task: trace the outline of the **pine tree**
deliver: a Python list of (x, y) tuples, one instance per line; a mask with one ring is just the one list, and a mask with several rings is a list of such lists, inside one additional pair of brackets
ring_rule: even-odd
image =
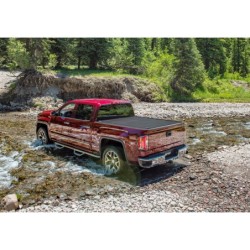
[(218, 75), (222, 75), (226, 72), (227, 68), (227, 62), (226, 49), (224, 46), (224, 39), (216, 38), (197, 38), (196, 41), (197, 46), (202, 57), (203, 62), (206, 70), (207, 71), (210, 78), (212, 78)]
[(249, 64), (250, 52), (250, 48), (249, 39), (243, 38), (236, 38), (233, 40), (232, 59), (232, 66), (233, 72), (237, 72), (241, 74), (242, 76), (246, 76), (249, 72)]
[(174, 49), (175, 59), (173, 64), (175, 69), (174, 76), (170, 84), (174, 92), (182, 96), (190, 96), (195, 89), (202, 84), (205, 78), (205, 73), (204, 66), (202, 62), (201, 57), (195, 43), (194, 39), (190, 38), (176, 38), (174, 44)]
[(6, 38), (0, 38), (0, 67), (2, 66), (6, 66), (7, 60), (7, 49), (8, 39)]
[(128, 53), (131, 54), (133, 59), (132, 60), (133, 66), (130, 71), (130, 73), (141, 73), (141, 66), (143, 58), (145, 51), (145, 43), (144, 38), (130, 38), (126, 39), (128, 43)]
[(88, 65), (90, 69), (95, 69), (99, 66), (103, 66), (106, 65), (106, 61), (110, 58), (110, 50), (112, 46), (112, 40), (108, 38), (84, 38), (78, 40), (77, 51), (78, 61), (78, 66), (79, 64), (80, 57), (82, 61)]
[(74, 46), (73, 39), (71, 38), (53, 38), (55, 39), (50, 39), (51, 41), (51, 52), (56, 55), (57, 61), (56, 66), (54, 67), (58, 69), (61, 68), (65, 65), (69, 64), (72, 60), (74, 48), (75, 44)]
[(173, 38), (160, 38), (160, 39), (159, 43), (162, 51), (166, 51), (167, 50), (169, 54), (173, 54), (174, 52), (174, 45), (175, 39)]
[(126, 39), (122, 38), (113, 38), (112, 41), (112, 48), (110, 51), (110, 57), (107, 61), (109, 67), (114, 70), (122, 72), (127, 72), (133, 65), (133, 61), (132, 63), (133, 57), (133, 56), (130, 52), (129, 54), (128, 46), (128, 42)]

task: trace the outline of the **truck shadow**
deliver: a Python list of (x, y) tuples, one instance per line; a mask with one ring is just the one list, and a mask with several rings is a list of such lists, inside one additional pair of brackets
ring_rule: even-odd
[(73, 154), (72, 150), (68, 149), (62, 149), (58, 150), (52, 145), (43, 148), (49, 155), (53, 155), (55, 163), (56, 159), (64, 161), (67, 168), (62, 168), (62, 170), (73, 171), (81, 172), (86, 170), (95, 174), (102, 175), (112, 179), (112, 178), (123, 182), (126, 182), (132, 185), (142, 187), (151, 184), (156, 183), (169, 178), (181, 172), (189, 164), (178, 160), (172, 163), (168, 163), (163, 165), (156, 166), (152, 168), (147, 169), (134, 166), (126, 166), (125, 170), (119, 174), (111, 176), (106, 176), (102, 167), (99, 162), (90, 157), (86, 156), (78, 157)]
[(144, 169), (136, 167), (130, 168), (131, 169), (125, 172), (127, 173), (120, 174), (117, 179), (121, 180), (122, 181), (127, 182), (133, 185), (142, 187), (151, 184), (159, 182), (163, 180), (165, 180), (179, 173), (184, 170), (187, 166), (187, 164), (178, 162), (173, 162), (175, 163), (168, 163), (164, 165), (160, 165), (149, 169)]

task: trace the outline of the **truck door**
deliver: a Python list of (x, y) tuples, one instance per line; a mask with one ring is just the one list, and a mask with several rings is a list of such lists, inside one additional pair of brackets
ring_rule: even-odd
[(75, 110), (76, 104), (74, 103), (70, 103), (65, 105), (56, 113), (57, 114), (51, 116), (50, 129), (49, 128), (51, 140), (52, 139), (58, 142), (62, 142), (66, 140), (65, 135), (67, 138), (67, 133), (68, 125), (70, 124), (69, 119), (75, 115)]
[(68, 131), (67, 137), (68, 135), (68, 142), (76, 148), (84, 151), (91, 152), (92, 152), (92, 142), (91, 144), (92, 138), (92, 131), (91, 124), (92, 124), (91, 120), (93, 113), (94, 109), (92, 105), (82, 104), (78, 104), (76, 108), (76, 110), (74, 118), (67, 119), (70, 124), (68, 124), (69, 127), (67, 133)]

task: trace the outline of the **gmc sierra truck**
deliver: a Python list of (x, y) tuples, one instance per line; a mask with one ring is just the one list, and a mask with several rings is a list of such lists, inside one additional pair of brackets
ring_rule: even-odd
[(62, 148), (64, 147), (72, 149), (77, 156), (88, 155), (101, 159), (103, 166), (109, 174), (115, 174), (119, 172), (129, 164), (136, 165), (145, 168), (150, 168), (173, 160), (185, 154), (187, 149), (185, 143), (186, 139), (184, 123), (178, 121), (150, 118), (135, 116), (133, 108), (130, 101), (110, 99), (78, 99), (69, 101), (57, 110), (47, 110), (38, 114), (36, 128), (37, 137), (44, 144), (54, 142), (57, 148)]

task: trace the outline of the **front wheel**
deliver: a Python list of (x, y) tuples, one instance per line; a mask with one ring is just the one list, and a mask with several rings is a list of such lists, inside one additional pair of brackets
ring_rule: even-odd
[(44, 145), (49, 143), (50, 142), (49, 137), (47, 131), (47, 129), (43, 127), (40, 127), (37, 131), (37, 139), (41, 141)]
[(123, 151), (119, 148), (114, 146), (109, 146), (103, 151), (102, 158), (102, 165), (104, 166), (106, 174), (109, 175), (115, 174), (119, 173), (123, 169), (125, 164)]

